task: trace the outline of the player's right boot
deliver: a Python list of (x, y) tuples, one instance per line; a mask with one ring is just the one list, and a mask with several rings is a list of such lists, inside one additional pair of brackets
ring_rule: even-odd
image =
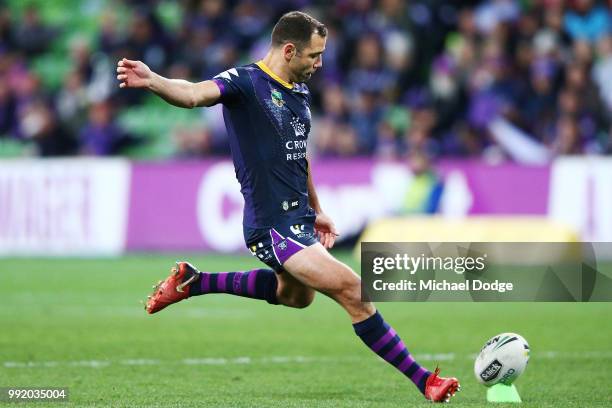
[(181, 301), (189, 296), (189, 285), (199, 280), (200, 274), (197, 269), (187, 262), (177, 262), (175, 268), (173, 266), (171, 275), (163, 281), (159, 281), (157, 285), (154, 285), (154, 293), (148, 297), (145, 307), (147, 313), (152, 314), (157, 312), (174, 303)]
[(425, 389), (425, 398), (433, 402), (449, 402), (451, 397), (458, 391), (460, 390), (460, 386), (459, 382), (456, 378), (452, 377), (449, 378), (439, 377), (440, 368), (436, 368), (434, 373), (431, 374), (427, 379)]

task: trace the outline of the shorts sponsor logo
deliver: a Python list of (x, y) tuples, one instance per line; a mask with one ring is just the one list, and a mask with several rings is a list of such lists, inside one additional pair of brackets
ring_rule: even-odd
[(290, 230), (297, 238), (302, 239), (309, 239), (313, 237), (313, 233), (310, 231), (305, 231), (305, 225), (303, 224), (295, 224), (290, 227)]
[(282, 240), (282, 241), (278, 243), (278, 247), (279, 249), (284, 251), (285, 250), (288, 248), (287, 242), (286, 240)]
[(258, 242), (258, 243), (250, 245), (249, 248), (249, 249), (254, 256), (255, 256), (258, 250), (263, 248), (263, 244), (262, 242)]
[(502, 364), (496, 359), (495, 358), (480, 374), (481, 379), (486, 382), (490, 381), (496, 378), (502, 368)]
[(257, 257), (264, 262), (266, 262), (272, 258), (272, 252), (267, 249), (265, 249), (259, 248), (256, 252), (252, 252), (253, 256)]
[(304, 227), (306, 227), (302, 224), (295, 224), (290, 227), (291, 232), (295, 235), (298, 236), (304, 231)]

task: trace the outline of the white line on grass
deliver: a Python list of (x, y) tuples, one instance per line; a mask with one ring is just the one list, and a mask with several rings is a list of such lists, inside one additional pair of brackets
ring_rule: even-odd
[[(219, 357), (187, 358), (176, 360), (142, 359), (100, 360), (52, 361), (6, 361), (2, 363), (5, 368), (40, 368), (73, 367), (104, 368), (112, 365), (129, 366), (166, 365), (174, 364), (185, 365), (200, 365), (277, 364), (300, 363), (304, 364), (323, 363), (356, 362), (366, 361), (369, 357), (365, 356), (352, 356), (326, 357), (304, 356), (235, 357), (231, 358)], [(570, 358), (579, 359), (612, 359), (612, 351), (594, 351), (572, 352), (543, 351), (532, 353), (532, 358), (539, 359), (566, 359)], [(461, 358), (473, 360), (477, 354), (470, 354), (458, 355), (454, 353), (445, 353), (443, 354), (418, 354), (414, 356), (417, 361), (450, 361)]]

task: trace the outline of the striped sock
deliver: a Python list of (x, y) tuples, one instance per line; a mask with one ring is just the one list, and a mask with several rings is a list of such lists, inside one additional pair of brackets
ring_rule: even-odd
[(393, 328), (388, 325), (377, 311), (375, 314), (363, 321), (353, 324), (354, 329), (356, 333), (369, 348), (389, 363), (395, 367), (412, 381), (419, 389), (423, 394), (425, 391), (425, 384), (427, 379), (431, 373), (419, 365), (415, 361), (402, 341)]
[(275, 272), (269, 269), (254, 269), (254, 270), (242, 272), (234, 272), (212, 273), (200, 272), (201, 276), (198, 282), (190, 286), (190, 296), (195, 296), (213, 293), (225, 293), (245, 297), (264, 300), (272, 304), (279, 304), (276, 296), (277, 284), (277, 278)]

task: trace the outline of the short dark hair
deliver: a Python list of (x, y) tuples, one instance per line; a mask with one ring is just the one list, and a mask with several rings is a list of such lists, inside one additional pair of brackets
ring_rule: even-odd
[(298, 49), (302, 49), (309, 44), (313, 33), (315, 33), (322, 37), (327, 36), (327, 28), (320, 22), (308, 14), (298, 11), (292, 11), (283, 15), (275, 25), (272, 32), (272, 47), (278, 47), (289, 42), (294, 43)]

